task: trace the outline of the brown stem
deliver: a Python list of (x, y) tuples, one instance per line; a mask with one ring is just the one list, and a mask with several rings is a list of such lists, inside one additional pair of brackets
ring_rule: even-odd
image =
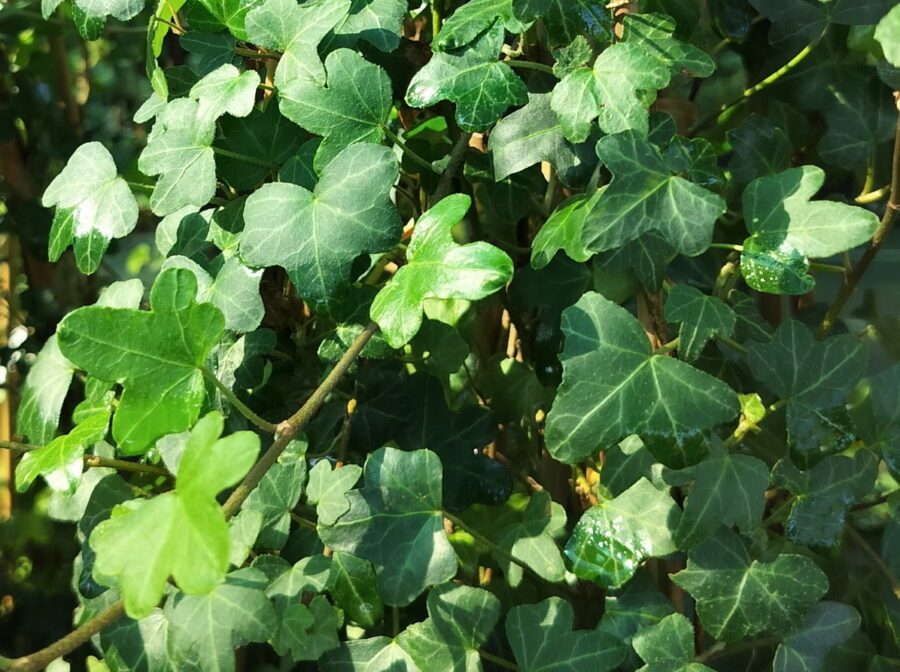
[[(83, 459), (85, 466), (92, 467), (112, 468), (121, 471), (126, 471), (166, 477), (170, 478), (174, 477), (166, 469), (152, 465), (94, 455), (84, 455)], [(43, 447), (37, 445), (7, 441), (0, 441), (0, 449), (21, 453), (31, 452)]]
[(835, 325), (840, 314), (862, 277), (883, 245), (893, 227), (896, 214), (900, 207), (900, 115), (898, 117), (893, 155), (890, 197), (879, 225), (869, 245), (858, 262), (845, 276), (844, 281), (836, 298), (829, 308), (818, 329), (816, 336), (820, 339), (824, 338)]
[(453, 180), (460, 169), (463, 165), (472, 135), (471, 133), (466, 132), (461, 134), (451, 152), (450, 159), (432, 196), (432, 203), (436, 203), (451, 193)]
[[(375, 323), (370, 323), (359, 335), (314, 393), (295, 414), (280, 424), (274, 443), (252, 469), (223, 505), (223, 512), (227, 520), (235, 515), (240, 507), (297, 433), (316, 415), (340, 380), (379, 328)], [(124, 615), (124, 603), (119, 600), (82, 626), (51, 645), (35, 653), (12, 660), (8, 669), (17, 672), (37, 672), (47, 666), (50, 662), (71, 652)]]

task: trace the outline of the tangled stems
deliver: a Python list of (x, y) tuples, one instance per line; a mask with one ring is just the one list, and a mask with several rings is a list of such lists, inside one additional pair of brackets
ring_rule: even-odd
[[(258, 485), (266, 473), (274, 464), (296, 434), (301, 431), (308, 422), (313, 419), (349, 368), (378, 329), (376, 323), (370, 323), (359, 335), (312, 395), (295, 414), (278, 425), (275, 440), (272, 445), (232, 493), (222, 508), (226, 520), (233, 517), (249, 495)], [(124, 615), (124, 603), (119, 600), (69, 634), (45, 648), (32, 654), (12, 660), (0, 659), (0, 669), (18, 672), (37, 672), (45, 668), (50, 662), (67, 654), (89, 641), (92, 637), (114, 623)]]

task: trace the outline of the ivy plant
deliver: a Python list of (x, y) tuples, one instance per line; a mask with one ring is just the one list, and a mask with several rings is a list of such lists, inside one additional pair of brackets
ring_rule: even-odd
[[(0, 446), (16, 454), (15, 488), (47, 497), (49, 515), (71, 523), (77, 557), (53, 559), (68, 572), (78, 605), (72, 634), (33, 650), (3, 650), (0, 669), (209, 670), (628, 672), (891, 670), (900, 668), (900, 375), (893, 320), (866, 322), (857, 308), (898, 290), (896, 268), (869, 284), (900, 209), (900, 9), (891, 0), (637, 0), (159, 0), (45, 0), (27, 19), (80, 43), (146, 30), (146, 60), (131, 63), (146, 100), (127, 111), (141, 140), (133, 153), (86, 136), (65, 160), (50, 164), (40, 203), (53, 212), (41, 253), (59, 265), (71, 263), (102, 293), (69, 309), (44, 338), (20, 389), (16, 438)], [(142, 246), (150, 262), (138, 279), (110, 261), (118, 250)]]

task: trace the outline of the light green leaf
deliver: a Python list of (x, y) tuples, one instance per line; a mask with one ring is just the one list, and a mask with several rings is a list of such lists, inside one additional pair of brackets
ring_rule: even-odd
[(237, 483), (255, 462), (259, 449), (259, 438), (251, 432), (240, 432), (219, 440), (223, 425), (222, 414), (210, 413), (193, 428), (181, 461), (175, 489), (150, 499), (132, 500), (115, 508), (112, 517), (96, 527), (90, 537), (90, 544), (96, 555), (94, 569), (95, 577), (105, 583), (116, 582), (123, 596), (126, 613), (134, 619), (150, 614), (164, 594), (169, 576), (173, 577), (179, 588), (187, 594), (206, 594), (223, 580), (229, 561), (229, 529), (215, 497), (220, 491)]
[(574, 574), (580, 578), (595, 581), (607, 589), (619, 587), (632, 578), (640, 565), (646, 558), (664, 556), (677, 550), (672, 536), (680, 523), (681, 513), (677, 505), (667, 492), (658, 489), (644, 477), (616, 498), (603, 501), (585, 512), (579, 520), (565, 548), (565, 555)]
[(339, 469), (332, 469), (331, 465), (328, 460), (320, 460), (311, 470), (309, 476), (309, 482), (306, 493), (308, 501), (316, 506), (317, 516), (320, 524), (328, 526), (332, 524), (349, 509), (350, 505), (346, 495), (356, 484), (363, 470), (357, 465), (345, 465)]
[(83, 459), (86, 449), (104, 438), (109, 422), (109, 412), (101, 412), (90, 417), (76, 426), (69, 434), (58, 437), (46, 445), (24, 454), (16, 468), (16, 489), (20, 492), (26, 491), (38, 475), (42, 476), (53, 490), (73, 492), (80, 480), (83, 469)]
[(55, 435), (59, 424), (61, 410), (74, 373), (74, 367), (60, 352), (55, 334), (46, 340), (46, 342), (32, 364), (21, 391), (21, 398), (16, 418), (16, 432), (33, 443), (42, 445), (50, 442)]
[(686, 569), (671, 576), (674, 582), (688, 591), (696, 601), (700, 620), (707, 632), (717, 639), (726, 642), (741, 640), (764, 632), (781, 633), (799, 625), (813, 604), (823, 596), (828, 588), (828, 580), (812, 559), (802, 555), (780, 554), (768, 562), (751, 559), (741, 539), (732, 531), (722, 527), (717, 534), (690, 551)]
[(403, 20), (409, 9), (407, 0), (353, 0), (346, 17), (336, 25), (330, 36), (324, 40), (325, 49), (344, 47), (355, 48), (361, 42), (366, 42), (382, 52), (392, 52), (399, 46)]
[(159, 115), (148, 143), (138, 159), (138, 167), (145, 175), (160, 175), (151, 197), (151, 207), (154, 213), (161, 216), (169, 214), (187, 205), (204, 207), (214, 195), (216, 187), (216, 168), (213, 150), (211, 146), (214, 134), (214, 124), (200, 118), (200, 106), (196, 101), (189, 99), (177, 99), (170, 102), (163, 113)]
[(550, 107), (550, 94), (528, 94), (529, 101), (526, 106), (501, 120), (491, 132), (489, 144), (493, 159), (494, 178), (498, 181), (543, 161), (550, 163), (557, 172), (562, 183), (571, 186), (584, 181), (590, 174), (594, 160), (589, 149), (583, 146), (577, 147), (569, 143), (563, 135), (560, 123)]
[(787, 459), (780, 460), (772, 470), (772, 486), (786, 488), (795, 495), (784, 527), (787, 538), (795, 543), (816, 547), (835, 547), (839, 542), (845, 526), (847, 511), (872, 491), (877, 473), (877, 461), (871, 453), (862, 449), (852, 457), (837, 455), (828, 456), (807, 471), (800, 471)]
[(587, 261), (593, 255), (582, 245), (582, 235), (585, 217), (598, 199), (602, 197), (603, 189), (599, 189), (591, 198), (581, 195), (573, 196), (560, 204), (543, 225), (532, 243), (532, 266), (537, 269), (544, 269), (559, 251), (563, 250), (570, 259), (579, 262)]
[(205, 394), (203, 376), (200, 370), (209, 352), (223, 334), (224, 322), (221, 313), (211, 305), (195, 303), (197, 283), (193, 273), (173, 268), (160, 274), (151, 290), (150, 311), (90, 306), (74, 310), (59, 324), (58, 337), (61, 353), (76, 366), (102, 380), (121, 384), (124, 388), (113, 422), (113, 435), (121, 452), (131, 455), (144, 453), (160, 436), (186, 430), (197, 420)]
[[(745, 273), (745, 278), (753, 289), (778, 293), (798, 293), (809, 290), (810, 281), (797, 285), (779, 277), (784, 271), (777, 271), (780, 266), (795, 267), (799, 262), (794, 257), (826, 257), (848, 250), (869, 240), (878, 226), (878, 217), (865, 209), (831, 201), (809, 201), (820, 190), (825, 178), (825, 171), (815, 166), (804, 166), (785, 171), (776, 175), (761, 177), (750, 183), (743, 194), (743, 207), (747, 229), (752, 235), (746, 242), (741, 264), (749, 254), (749, 263), (760, 264), (759, 255), (768, 255), (776, 268), (768, 271)], [(804, 277), (803, 270), (792, 271), (793, 276)]]
[(433, 47), (439, 51), (447, 51), (463, 47), (469, 44), (497, 23), (501, 25), (510, 33), (523, 33), (529, 25), (518, 20), (513, 13), (513, 0), (471, 0), (456, 9), (453, 13), (442, 25), (439, 33), (433, 42)]
[(458, 194), (443, 199), (420, 218), (414, 229), (407, 251), (407, 264), (401, 268), (375, 298), (370, 311), (372, 319), (378, 323), (387, 342), (394, 348), (400, 348), (415, 336), (422, 324), (424, 303), (428, 299), (454, 299), (479, 300), (499, 290), (512, 278), (512, 262), (508, 255), (494, 246), (481, 242), (459, 245), (454, 242), (451, 230), (465, 215), (472, 201), (467, 195)]
[(359, 54), (348, 49), (339, 49), (328, 54), (324, 64), (325, 75), (321, 77), (296, 77), (278, 88), (282, 114), (303, 128), (324, 138), (316, 154), (315, 165), (316, 171), (321, 173), (330, 161), (345, 148), (359, 142), (381, 143), (384, 137), (382, 127), (387, 121), (392, 105), (391, 80), (383, 69), (367, 61)]
[[(735, 393), (723, 382), (671, 357), (654, 355), (643, 328), (629, 312), (595, 293), (588, 293), (563, 313), (562, 329), (565, 336), (565, 346), (560, 359), (563, 364), (563, 379), (548, 418), (546, 437), (548, 449), (555, 458), (568, 463), (575, 463), (603, 448), (614, 444), (631, 434), (673, 438), (679, 447), (694, 439), (702, 432), (734, 418), (740, 409)], [(667, 461), (678, 463), (681, 455), (667, 454)]]
[(369, 144), (360, 144), (347, 148), (330, 162), (312, 193), (302, 187), (285, 183), (268, 183), (247, 198), (244, 214), (245, 226), (241, 239), (241, 256), (248, 264), (262, 267), (278, 265), (286, 268), (302, 298), (316, 302), (328, 301), (341, 285), (347, 284), (351, 263), (362, 254), (387, 251), (399, 240), (402, 226), (395, 207), (389, 197), (389, 192), (398, 174), (397, 160), (388, 148)]
[(666, 617), (656, 624), (639, 631), (633, 639), (633, 646), (638, 655), (647, 663), (639, 672), (712, 672), (711, 668), (694, 662), (694, 629), (690, 620), (679, 612)]
[(213, 122), (225, 114), (237, 117), (247, 117), (254, 107), (257, 88), (260, 83), (259, 74), (252, 70), (241, 72), (232, 64), (227, 63), (206, 75), (190, 89), (190, 98), (198, 101), (198, 123), (205, 124)]
[(272, 645), (278, 655), (288, 655), (293, 662), (308, 661), (316, 661), (326, 652), (337, 648), (340, 644), (337, 631), (340, 624), (339, 614), (326, 598), (320, 595), (313, 598), (308, 605), (297, 603), (290, 604), (281, 614), (281, 623), (276, 635), (272, 640)]
[(408, 453), (387, 446), (370, 455), (365, 464), (365, 487), (347, 493), (351, 508), (332, 526), (319, 525), (319, 535), (326, 545), (336, 550), (350, 552), (373, 563), (378, 573), (380, 590), (385, 603), (392, 606), (404, 606), (410, 603), (428, 587), (451, 579), (457, 571), (457, 559), (444, 533), (441, 494), (441, 466), (439, 457), (428, 449)]
[(506, 620), (506, 632), (517, 662), (522, 672), (581, 672), (585, 670), (604, 672), (615, 669), (624, 659), (626, 650), (620, 641), (602, 632), (581, 630), (573, 632), (574, 614), (571, 604), (557, 597), (551, 597), (537, 604), (521, 605), (511, 609)]
[(427, 602), (429, 618), (422, 622), (411, 625), (396, 640), (397, 644), (409, 653), (410, 657), (421, 670), (438, 670), (449, 672), (481, 671), (481, 664), (478, 649), (487, 642), (500, 617), (501, 607), (499, 599), (486, 590), (461, 585), (443, 584), (429, 591)]
[(199, 0), (200, 5), (212, 16), (219, 25), (225, 28), (238, 39), (245, 41), (252, 38), (245, 28), (248, 12), (262, 4), (262, 0)]
[(188, 595), (178, 592), (167, 602), (165, 613), (169, 623), (169, 649), (179, 670), (215, 670), (219, 672), (235, 672), (235, 650), (249, 643), (266, 641), (277, 626), (275, 611), (265, 593), (268, 578), (257, 569), (246, 567), (228, 574), (223, 582), (206, 595)]
[(680, 323), (678, 351), (680, 358), (686, 361), (696, 361), (708, 341), (718, 336), (731, 337), (736, 324), (736, 315), (728, 305), (716, 297), (706, 295), (695, 288), (681, 283), (670, 291), (665, 304), (665, 317), (667, 321)]
[(463, 129), (474, 132), (486, 130), (493, 123), (511, 106), (527, 103), (527, 90), (524, 82), (505, 64), (496, 60), (504, 41), (503, 25), (498, 22), (463, 49), (435, 53), (427, 65), (417, 72), (410, 84), (406, 94), (406, 101), (410, 106), (422, 108), (431, 106), (443, 100), (448, 100), (456, 104), (456, 120)]
[(374, 567), (371, 563), (350, 553), (337, 551), (333, 554), (326, 588), (333, 598), (337, 606), (343, 609), (349, 619), (362, 628), (372, 629), (382, 621), (384, 607), (377, 585), (377, 579)]
[(796, 321), (787, 321), (780, 325), (771, 342), (755, 344), (750, 348), (748, 363), (754, 376), (780, 398), (787, 401), (787, 425), (789, 442), (801, 460), (814, 461), (822, 446), (820, 433), (813, 430), (818, 426), (831, 426), (834, 411), (843, 412), (846, 397), (865, 372), (868, 357), (864, 346), (852, 335), (835, 336), (818, 342), (807, 327)]
[(73, 245), (79, 271), (88, 274), (95, 272), (111, 240), (124, 237), (134, 229), (138, 215), (137, 203), (125, 180), (118, 176), (113, 158), (100, 142), (90, 142), (80, 146), (69, 159), (65, 167), (48, 186), (42, 197), (43, 206), (57, 208), (49, 238), (49, 258), (56, 262), (69, 245)]
[(707, 458), (695, 466), (675, 472), (668, 472), (663, 476), (669, 485), (683, 485), (692, 480), (694, 485), (684, 503), (684, 513), (675, 534), (676, 543), (681, 550), (691, 548), (711, 535), (721, 525), (732, 526), (736, 525), (747, 535), (759, 526), (765, 506), (765, 492), (769, 485), (769, 468), (763, 461), (749, 455), (731, 454), (714, 443)]
[(628, 131), (604, 137), (598, 142), (597, 151), (601, 161), (614, 175), (613, 180), (586, 215), (582, 240), (588, 250), (595, 252), (618, 248), (648, 231), (658, 231), (676, 251), (689, 256), (696, 256), (709, 248), (716, 219), (725, 211), (725, 202), (721, 197), (680, 176), (653, 144), (636, 132)]
[(802, 625), (782, 642), (776, 651), (773, 666), (774, 672), (825, 672), (825, 658), (831, 649), (843, 643), (851, 637), (860, 625), (860, 616), (854, 608), (848, 605), (836, 602), (823, 601), (813, 606), (810, 610)]
[(894, 6), (879, 22), (875, 30), (875, 39), (881, 44), (884, 51), (885, 59), (892, 65), (896, 67), (900, 67), (900, 6)]

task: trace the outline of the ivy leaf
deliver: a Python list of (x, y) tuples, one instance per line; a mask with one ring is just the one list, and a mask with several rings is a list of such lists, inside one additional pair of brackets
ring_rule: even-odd
[(819, 434), (810, 429), (820, 425), (831, 426), (831, 415), (834, 409), (842, 410), (846, 397), (863, 375), (868, 357), (865, 348), (857, 339), (849, 335), (831, 337), (823, 342), (817, 341), (807, 327), (796, 321), (787, 321), (780, 325), (771, 342), (752, 345), (748, 357), (748, 363), (754, 376), (780, 398), (787, 401), (787, 420), (788, 438), (800, 463), (814, 461), (820, 450)]
[(842, 644), (851, 637), (860, 625), (860, 616), (852, 606), (836, 602), (824, 601), (812, 606), (802, 625), (782, 642), (776, 651), (773, 666), (774, 672), (823, 672), (825, 668), (825, 659), (831, 649)]
[(349, 619), (362, 628), (372, 629), (382, 621), (384, 608), (381, 596), (378, 591), (375, 569), (371, 563), (352, 554), (338, 551), (333, 554), (326, 588), (335, 600), (336, 604), (344, 610)]
[(316, 505), (317, 516), (320, 524), (328, 526), (333, 525), (337, 519), (349, 510), (350, 504), (346, 495), (356, 484), (363, 470), (357, 465), (345, 465), (340, 469), (333, 469), (327, 460), (321, 460), (310, 470), (309, 481), (306, 493), (309, 503)]
[(205, 394), (202, 367), (209, 352), (223, 334), (224, 320), (219, 310), (208, 304), (196, 304), (197, 283), (193, 274), (183, 269), (171, 269), (160, 273), (151, 291), (150, 312), (90, 305), (73, 311), (59, 324), (58, 337), (61, 352), (73, 364), (101, 380), (120, 383), (124, 388), (112, 425), (113, 435), (121, 452), (128, 455), (142, 454), (161, 436), (186, 430), (197, 420)]
[(260, 483), (250, 494), (242, 507), (242, 511), (258, 511), (262, 517), (262, 528), (257, 545), (268, 550), (280, 550), (286, 543), (290, 529), (291, 515), (302, 494), (307, 478), (306, 441), (293, 440), (279, 456), (277, 462), (268, 470)]
[(603, 501), (586, 511), (579, 520), (565, 548), (565, 555), (574, 574), (580, 578), (594, 581), (607, 589), (619, 587), (632, 578), (640, 565), (646, 558), (664, 556), (677, 550), (672, 534), (679, 526), (681, 514), (675, 501), (664, 491), (658, 489), (645, 478), (641, 479), (616, 498)]
[(249, 12), (262, 4), (261, 0), (199, 0), (203, 8), (214, 18), (217, 23), (232, 33), (237, 39), (245, 41), (252, 39), (244, 26)]
[(522, 672), (576, 672), (588, 669), (598, 672), (605, 672), (615, 669), (625, 658), (626, 650), (618, 640), (602, 632), (581, 630), (572, 632), (574, 613), (571, 605), (558, 597), (551, 597), (539, 603), (518, 606), (511, 609), (506, 620), (506, 632), (517, 662)]
[(398, 173), (397, 161), (388, 147), (360, 144), (346, 148), (328, 164), (313, 192), (296, 185), (285, 183), (268, 183), (247, 198), (244, 213), (245, 227), (241, 237), (241, 256), (248, 264), (262, 267), (278, 265), (286, 269), (301, 296), (309, 301), (322, 302), (331, 299), (338, 288), (347, 282), (352, 262), (361, 254), (387, 251), (399, 240), (402, 226), (395, 208), (388, 195)]
[(378, 323), (388, 344), (395, 348), (400, 348), (411, 340), (420, 329), (423, 318), (424, 302), (428, 299), (454, 299), (479, 300), (499, 290), (511, 279), (513, 271), (512, 261), (507, 254), (492, 245), (482, 242), (458, 245), (453, 240), (451, 229), (466, 215), (472, 200), (466, 195), (458, 194), (443, 199), (420, 218), (415, 227), (407, 251), (407, 262), (378, 294), (372, 304), (370, 313), (373, 320)]
[[(777, 269), (769, 272), (743, 274), (749, 285), (755, 289), (775, 293), (795, 293), (799, 290), (808, 290), (808, 284), (798, 287), (779, 277), (778, 266), (797, 264), (793, 257), (826, 257), (848, 250), (869, 240), (878, 226), (878, 219), (875, 214), (859, 207), (828, 201), (809, 202), (824, 184), (825, 172), (816, 166), (804, 166), (785, 171), (776, 175), (761, 177), (750, 183), (743, 194), (743, 207), (746, 224), (751, 236), (745, 243), (745, 252), (742, 258), (750, 254), (749, 264), (761, 263), (753, 257), (767, 254)], [(803, 271), (794, 271), (795, 275), (804, 276)], [(782, 261), (786, 254), (788, 261)]]
[(24, 382), (16, 418), (16, 432), (33, 443), (40, 445), (49, 443), (55, 436), (59, 423), (62, 406), (69, 389), (74, 373), (74, 367), (60, 352), (56, 336), (52, 335), (46, 342), (36, 357)]
[(795, 495), (788, 518), (784, 525), (787, 538), (795, 543), (816, 547), (834, 547), (840, 540), (848, 510), (872, 491), (877, 473), (877, 461), (871, 453), (861, 450), (852, 457), (837, 455), (828, 456), (808, 470), (801, 472), (787, 459), (780, 460), (773, 469), (772, 482), (774, 486), (786, 488)]
[(138, 166), (143, 174), (160, 176), (154, 188), (150, 201), (153, 212), (162, 217), (188, 205), (204, 207), (214, 195), (216, 187), (215, 160), (213, 150), (211, 146), (214, 134), (213, 123), (201, 120), (199, 103), (190, 99), (177, 99), (170, 102), (164, 112), (160, 114), (147, 145), (139, 157)]
[(639, 664), (631, 648), (634, 635), (646, 628), (656, 625), (667, 616), (674, 613), (674, 607), (662, 594), (656, 586), (653, 578), (647, 572), (639, 572), (618, 595), (606, 594), (604, 612), (598, 630), (613, 637), (622, 642), (628, 649), (628, 657), (625, 664), (629, 669), (636, 668)]
[(684, 615), (677, 613), (663, 618), (660, 622), (638, 632), (633, 639), (633, 647), (640, 657), (647, 663), (639, 672), (712, 672), (711, 668), (693, 662), (695, 649), (694, 640), (694, 629), (690, 621)]
[(593, 255), (582, 245), (582, 235), (585, 217), (595, 202), (600, 199), (605, 189), (601, 188), (591, 197), (580, 195), (573, 196), (560, 204), (543, 225), (532, 243), (532, 253), (531, 264), (535, 269), (544, 269), (559, 251), (563, 250), (568, 257), (574, 261), (581, 262), (587, 261)]
[[(189, 66), (200, 77), (204, 77), (225, 64), (230, 64), (236, 66), (240, 64), (240, 59), (235, 53), (236, 40), (232, 35), (225, 33), (216, 33), (212, 34), (193, 31), (179, 37), (179, 44), (187, 52), (193, 55)], [(154, 92), (148, 102), (152, 105), (160, 100)], [(152, 109), (144, 112), (148, 115), (152, 110)]]
[(875, 30), (874, 37), (881, 45), (884, 51), (885, 59), (892, 65), (896, 67), (900, 67), (900, 7), (896, 6), (881, 18)]
[(769, 32), (769, 41), (774, 45), (793, 45), (812, 41), (831, 24), (846, 25), (861, 25), (874, 24), (887, 12), (891, 5), (891, 0), (836, 0), (824, 3), (811, 0), (800, 0), (796, 2), (784, 3), (779, 0), (749, 0), (752, 6), (771, 21)]
[(235, 668), (235, 649), (252, 642), (265, 642), (277, 625), (275, 611), (265, 592), (267, 577), (257, 569), (246, 567), (228, 574), (223, 582), (206, 595), (189, 595), (178, 593), (167, 603), (165, 612), (169, 625), (169, 649), (180, 670), (207, 670), (211, 668), (223, 672), (233, 672)]
[(220, 491), (237, 483), (255, 462), (259, 449), (259, 438), (251, 432), (240, 432), (219, 440), (224, 424), (221, 414), (214, 412), (201, 419), (192, 431), (180, 462), (175, 491), (167, 492), (150, 499), (132, 500), (115, 508), (111, 518), (99, 524), (90, 536), (90, 544), (96, 555), (94, 574), (103, 583), (116, 581), (122, 593), (126, 612), (131, 618), (140, 618), (150, 613), (164, 594), (169, 576), (173, 577), (179, 588), (187, 594), (206, 594), (222, 581), (229, 564), (229, 530), (223, 514), (215, 498)]
[(678, 351), (681, 358), (687, 361), (696, 361), (708, 341), (718, 336), (730, 338), (736, 325), (736, 315), (728, 305), (716, 297), (706, 295), (693, 287), (681, 284), (672, 289), (667, 298), (665, 306), (665, 316), (667, 321), (680, 323)]
[(565, 139), (559, 121), (550, 106), (550, 94), (528, 94), (529, 101), (526, 106), (501, 120), (492, 131), (490, 137), (490, 147), (492, 154), (495, 180), (500, 181), (511, 175), (543, 161), (550, 163), (557, 172), (562, 183), (569, 186), (576, 185), (589, 177), (593, 163), (590, 151), (584, 146), (574, 146)]
[(252, 70), (241, 73), (234, 65), (227, 63), (206, 75), (190, 89), (190, 98), (198, 101), (197, 118), (200, 124), (212, 123), (225, 113), (235, 117), (247, 117), (254, 107), (257, 88), (260, 83), (259, 74)]
[[(567, 463), (575, 463), (631, 434), (673, 437), (679, 447), (702, 432), (735, 417), (739, 407), (735, 393), (721, 381), (671, 357), (654, 355), (643, 328), (629, 312), (595, 293), (587, 293), (573, 306), (563, 312), (562, 328), (566, 341), (560, 360), (563, 364), (563, 379), (548, 418), (546, 437), (548, 449), (555, 458)], [(676, 454), (666, 454), (666, 461), (676, 463), (682, 458)]]
[(422, 672), (412, 660), (409, 653), (395, 640), (387, 637), (375, 637), (366, 639), (344, 642), (340, 648), (327, 654), (319, 663), (320, 668), (325, 672), (350, 672), (361, 670), (368, 672)]
[(749, 455), (731, 454), (715, 443), (710, 449), (710, 455), (698, 464), (680, 471), (665, 473), (664, 478), (669, 485), (683, 485), (692, 479), (695, 483), (684, 503), (684, 512), (675, 534), (676, 543), (681, 550), (691, 548), (711, 535), (721, 525), (732, 526), (737, 525), (743, 533), (748, 534), (759, 526), (765, 505), (765, 492), (769, 485), (769, 468), (763, 461)]
[(575, 142), (587, 140), (593, 120), (599, 118), (599, 126), (605, 133), (612, 134), (632, 130), (646, 136), (649, 131), (648, 109), (656, 97), (655, 92), (666, 87), (674, 75), (683, 70), (697, 77), (708, 77), (715, 69), (715, 63), (705, 52), (672, 36), (676, 25), (670, 17), (653, 14), (630, 14), (625, 17), (623, 39), (604, 50), (596, 60), (593, 69), (580, 68), (567, 75), (553, 91), (553, 109), (560, 118), (567, 138)]
[(403, 20), (409, 10), (407, 0), (353, 0), (347, 16), (336, 25), (330, 37), (326, 38), (323, 46), (329, 50), (340, 47), (354, 48), (362, 41), (370, 44), (380, 51), (387, 53), (396, 50), (399, 45)]
[[(552, 501), (548, 493), (542, 491), (532, 494), (519, 519), (505, 526), (492, 535), (498, 545), (511, 556), (524, 563), (542, 577), (551, 582), (561, 582), (565, 577), (565, 566), (556, 541), (565, 531), (566, 517), (564, 508)], [(516, 587), (521, 583), (523, 576), (523, 569), (496, 553), (493, 558), (499, 563), (510, 586)]]
[(601, 161), (614, 175), (613, 180), (586, 215), (582, 240), (588, 251), (597, 252), (618, 248), (649, 231), (658, 231), (675, 250), (687, 256), (696, 256), (709, 248), (716, 219), (725, 211), (725, 203), (721, 197), (679, 176), (653, 144), (633, 130), (604, 137), (598, 142), (597, 151)]
[(521, 21), (530, 22), (541, 17), (545, 18), (551, 45), (569, 44), (580, 35), (588, 35), (594, 42), (607, 43), (612, 40), (613, 32), (612, 14), (604, 4), (595, 0), (513, 0), (514, 13)]
[(828, 588), (827, 578), (811, 559), (803, 555), (779, 554), (770, 563), (751, 559), (741, 539), (732, 531), (721, 527), (719, 532), (689, 552), (687, 568), (671, 576), (674, 582), (689, 592), (696, 601), (701, 622), (706, 630), (718, 640), (729, 642), (747, 638), (763, 632), (781, 633), (798, 626), (814, 603), (824, 595)]
[(16, 468), (16, 489), (20, 492), (26, 491), (38, 475), (42, 476), (53, 490), (73, 492), (82, 477), (84, 449), (102, 440), (106, 434), (109, 421), (109, 412), (101, 412), (91, 416), (76, 426), (69, 434), (57, 437), (47, 444), (35, 450), (25, 453)]
[(338, 647), (340, 643), (336, 632), (340, 624), (339, 614), (324, 596), (320, 595), (313, 598), (308, 605), (298, 603), (290, 604), (281, 614), (281, 625), (272, 641), (273, 648), (280, 655), (288, 655), (293, 662), (307, 661), (316, 661), (325, 653)]
[(247, 14), (246, 27), (250, 42), (264, 48), (283, 52), (275, 74), (275, 85), (279, 90), (290, 81), (299, 77), (323, 80), (325, 72), (317, 51), (318, 45), (335, 26), (349, 14), (352, 0), (327, 0), (299, 5), (292, 0), (266, 0)]
[(657, 292), (662, 288), (668, 266), (676, 255), (674, 249), (658, 231), (650, 231), (642, 235), (618, 249), (602, 254), (599, 258), (597, 263), (602, 264), (610, 270), (633, 273), (641, 283), (648, 291)]
[(383, 69), (367, 61), (359, 54), (348, 49), (340, 49), (329, 53), (323, 66), (328, 75), (319, 78), (303, 77), (294, 78), (279, 88), (282, 114), (303, 128), (324, 138), (316, 153), (315, 164), (316, 171), (321, 173), (330, 161), (345, 148), (360, 142), (381, 143), (384, 137), (383, 126), (387, 121), (392, 105), (391, 80)]
[(486, 643), (499, 620), (501, 607), (499, 599), (486, 590), (461, 585), (443, 584), (429, 591), (427, 602), (429, 618), (422, 622), (411, 625), (396, 640), (398, 645), (408, 652), (409, 656), (421, 670), (440, 670), (448, 672), (464, 672), (481, 669), (479, 647)]
[(878, 145), (894, 138), (896, 123), (896, 108), (884, 94), (884, 86), (874, 77), (846, 77), (829, 83), (823, 95), (821, 106), (829, 128), (818, 143), (818, 150), (823, 160), (840, 167), (865, 169)]
[(464, 130), (476, 132), (485, 130), (492, 124), (511, 106), (527, 103), (527, 90), (524, 82), (505, 64), (496, 60), (504, 41), (504, 30), (502, 24), (498, 22), (463, 49), (435, 53), (429, 63), (415, 74), (406, 93), (406, 101), (411, 107), (425, 108), (447, 99), (456, 105), (456, 120)]
[(386, 446), (370, 455), (365, 464), (365, 487), (347, 493), (351, 508), (332, 526), (319, 526), (319, 534), (324, 544), (336, 550), (350, 552), (373, 563), (378, 573), (380, 591), (387, 606), (404, 606), (410, 603), (428, 587), (451, 579), (457, 571), (457, 559), (444, 533), (441, 494), (441, 465), (437, 455), (425, 449), (409, 453)]
[(453, 13), (442, 25), (439, 33), (433, 42), (433, 47), (439, 51), (446, 51), (460, 48), (469, 44), (497, 23), (503, 26), (505, 30), (511, 33), (523, 33), (528, 27), (528, 22), (520, 22), (513, 13), (514, 0), (471, 0), (456, 9)]
[(68, 246), (73, 246), (78, 267), (81, 272), (88, 274), (95, 272), (111, 240), (124, 237), (134, 229), (138, 215), (137, 203), (125, 180), (118, 176), (112, 156), (100, 142), (90, 142), (80, 146), (69, 159), (65, 167), (48, 186), (42, 197), (44, 207), (57, 207), (49, 239), (49, 256), (51, 261), (57, 261)]
[(108, 16), (112, 16), (121, 21), (126, 21), (132, 18), (141, 12), (144, 7), (144, 0), (77, 0), (76, 6), (88, 17), (93, 18), (104, 18)]
[(767, 117), (751, 114), (734, 129), (727, 132), (728, 139), (733, 149), (733, 156), (729, 163), (729, 167), (735, 180), (745, 184), (758, 177), (778, 174), (790, 167), (793, 148), (786, 132)]
[(869, 417), (861, 416), (861, 409), (854, 409), (854, 419), (861, 435), (868, 446), (874, 450), (879, 450), (888, 467), (895, 472), (900, 472), (900, 364), (895, 364), (869, 380)]

